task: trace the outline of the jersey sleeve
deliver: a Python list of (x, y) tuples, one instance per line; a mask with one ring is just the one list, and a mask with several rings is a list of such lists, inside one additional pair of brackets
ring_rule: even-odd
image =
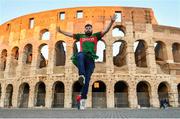
[(76, 39), (78, 42), (80, 38), (80, 34), (73, 34), (73, 39)]
[(95, 33), (98, 40), (101, 40), (102, 38), (102, 33), (100, 32), (96, 32), (98, 33)]

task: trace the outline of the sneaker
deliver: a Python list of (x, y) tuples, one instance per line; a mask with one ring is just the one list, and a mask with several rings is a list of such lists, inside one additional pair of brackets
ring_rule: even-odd
[(85, 99), (81, 99), (80, 102), (80, 108), (81, 110), (85, 110), (85, 106), (86, 100)]
[(78, 80), (81, 86), (82, 84), (82, 87), (85, 83), (85, 79), (84, 75), (80, 75), (78, 79)]

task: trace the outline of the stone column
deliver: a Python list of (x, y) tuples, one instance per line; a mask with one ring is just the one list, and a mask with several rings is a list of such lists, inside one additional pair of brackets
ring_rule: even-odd
[(131, 74), (131, 75), (136, 73), (136, 70), (135, 57), (133, 49), (134, 45), (133, 47), (134, 42), (133, 27), (133, 26), (132, 22), (128, 22), (124, 23), (126, 24), (126, 33), (124, 39), (125, 40), (127, 44), (126, 55), (126, 63), (128, 67), (129, 74)]
[(52, 42), (49, 42), (48, 47), (49, 54), (48, 58), (48, 62), (47, 73), (49, 74), (53, 74), (53, 72), (55, 61), (55, 46), (54, 42), (56, 41), (56, 36), (57, 38), (56, 34), (57, 36), (56, 29), (56, 24), (51, 24), (50, 27), (50, 31), (51, 35), (50, 36), (50, 41)]
[[(72, 106), (72, 82), (68, 81), (63, 83), (66, 83), (64, 84), (65, 86), (65, 92), (64, 105), (65, 108), (71, 108)], [(66, 80), (67, 80), (67, 79), (66, 78)]]
[[(149, 68), (151, 74), (153, 75), (157, 73), (156, 65), (155, 54), (154, 49), (154, 45), (152, 44), (150, 44), (147, 49), (146, 52), (147, 65)], [(151, 37), (149, 40), (153, 41), (152, 40)]]
[[(9, 76), (10, 69), (12, 56), (11, 57), (11, 52), (8, 52), (7, 55), (6, 67), (4, 73), (4, 79), (7, 79)], [(9, 49), (9, 51), (10, 51), (10, 50)]]
[(134, 45), (130, 44), (128, 45), (127, 46), (127, 53), (126, 60), (128, 68), (129, 74), (132, 75), (136, 73), (136, 69), (135, 58), (133, 50), (133, 46)]
[[(65, 77), (68, 78), (70, 73), (71, 75), (73, 73), (72, 70), (72, 64), (73, 66), (71, 59), (71, 58), (73, 54), (73, 39), (68, 37), (66, 37), (67, 41), (66, 42), (66, 54), (65, 69)], [(71, 32), (72, 34), (73, 32), (73, 25), (74, 27), (73, 22), (68, 22), (67, 25), (67, 31)]]
[(114, 72), (113, 55), (112, 49), (113, 51), (112, 44), (112, 36), (111, 32), (108, 32), (105, 37), (106, 45), (106, 73), (110, 74)]
[(172, 49), (172, 45), (166, 45), (166, 48), (167, 58), (166, 62), (169, 63), (174, 63), (174, 61)]
[[(23, 65), (24, 65), (26, 61), (23, 60), (26, 60), (24, 53), (25, 53), (24, 50), (24, 46), (18, 49), (21, 49), (19, 51), (18, 64), (17, 68), (16, 69), (16, 76), (19, 77), (20, 77), (23, 72), (22, 73), (23, 69)], [(20, 33), (20, 40), (25, 41), (26, 39), (25, 40), (26, 30), (24, 29), (22, 29)]]
[[(178, 94), (177, 85), (173, 83), (172, 83), (171, 87), (171, 91), (169, 93), (169, 102), (172, 107), (178, 107), (179, 106), (178, 99)], [(171, 78), (171, 80), (172, 80), (172, 79)]]
[[(128, 92), (128, 96), (129, 106), (131, 108), (137, 108), (138, 104), (137, 97), (136, 87), (133, 81), (130, 85)], [(135, 80), (132, 76), (131, 79), (131, 80)]]
[[(30, 108), (34, 107), (35, 101), (34, 103), (35, 94), (36, 96), (35, 91), (35, 84), (31, 84), (29, 90), (29, 96), (28, 107)], [(33, 80), (33, 79), (32, 78), (32, 80)]]
[(19, 52), (18, 65), (16, 69), (16, 76), (19, 77), (20, 77), (23, 72), (23, 68), (24, 64), (23, 61), (24, 63), (24, 53), (22, 48)]
[(106, 96), (107, 98), (107, 108), (114, 108), (114, 86), (113, 88), (114, 84), (113, 86), (111, 81), (108, 81), (107, 86)]
[[(39, 56), (39, 50), (37, 45), (35, 43), (33, 46), (32, 60), (31, 67), (31, 74), (34, 75), (36, 74), (37, 66), (38, 61), (39, 63), (38, 59), (39, 61), (38, 57), (39, 59), (38, 54)], [(40, 38), (39, 34), (40, 30), (40, 27), (38, 26), (36, 27), (35, 28), (33, 35), (35, 40), (39, 40)]]
[(45, 107), (50, 108), (52, 107), (52, 99), (53, 101), (52, 96), (53, 98), (52, 94), (53, 96), (52, 84), (47, 84), (46, 82), (46, 90), (45, 103)]
[[(159, 107), (160, 106), (159, 102), (158, 91), (158, 87), (151, 85), (151, 90), (150, 101), (150, 105), (153, 107)], [(155, 82), (154, 81), (154, 83), (155, 83)]]
[(17, 107), (18, 105), (17, 104), (18, 100), (18, 96), (19, 92), (18, 93), (19, 89), (17, 85), (13, 85), (13, 89), (12, 100), (12, 105), (13, 107)]
[(2, 83), (1, 86), (1, 101), (0, 99), (1, 103), (0, 101), (0, 107), (4, 107), (4, 103), (6, 96), (5, 98), (6, 94), (6, 90), (5, 83)]
[(90, 82), (89, 87), (87, 98), (86, 105), (89, 109), (89, 107), (92, 108), (92, 83), (91, 84)]

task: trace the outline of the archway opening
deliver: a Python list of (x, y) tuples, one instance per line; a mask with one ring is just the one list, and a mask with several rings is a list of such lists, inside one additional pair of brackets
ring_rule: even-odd
[(106, 108), (107, 107), (106, 96), (106, 84), (105, 86), (104, 82), (100, 81), (97, 81), (93, 83), (92, 88), (92, 107), (95, 108)]
[(124, 37), (125, 35), (125, 31), (124, 33), (125, 29), (123, 26), (115, 26), (112, 31), (112, 36), (115, 37)]
[(45, 106), (45, 102), (46, 90), (45, 84), (43, 82), (39, 82), (36, 86), (36, 101), (35, 106)]
[(97, 49), (96, 54), (99, 58), (94, 61), (96, 62), (106, 62), (106, 45), (104, 41), (103, 40), (99, 40), (97, 43)]
[(158, 87), (158, 94), (159, 98), (159, 102), (160, 104), (162, 100), (166, 100), (168, 103), (169, 105), (169, 96), (168, 92), (169, 92), (167, 85), (163, 82), (164, 83), (160, 83)]
[(63, 108), (64, 106), (64, 84), (61, 82), (59, 81), (55, 83), (53, 89), (54, 94), (53, 103), (53, 107), (59, 108)]
[(180, 84), (179, 82), (177, 89), (178, 87), (178, 101), (180, 107)]
[(22, 108), (27, 108), (28, 107), (29, 93), (29, 87), (30, 89), (29, 84), (25, 83), (21, 85), (19, 89), (19, 103), (20, 101), (19, 107)]
[(116, 83), (114, 87), (114, 98), (115, 102), (114, 100), (115, 104), (115, 107), (128, 107), (129, 106), (128, 97), (128, 87), (126, 83), (122, 81), (120, 81)]
[(155, 57), (156, 61), (163, 61), (167, 60), (167, 54), (166, 47), (164, 43), (160, 41), (156, 41), (156, 43), (154, 45), (155, 49), (154, 47), (155, 53)]
[(113, 43), (113, 64), (118, 67), (120, 67), (126, 65), (126, 55), (127, 43), (124, 41), (120, 40)]
[(55, 55), (56, 59), (55, 57), (56, 61), (56, 64), (54, 65), (59, 66), (64, 66), (65, 65), (66, 55), (66, 43), (62, 41), (58, 41), (55, 46)]
[(1, 65), (0, 69), (1, 71), (5, 71), (7, 58), (7, 50), (5, 49), (3, 49), (1, 53), (1, 63), (0, 67)]
[(39, 68), (42, 68), (47, 66), (48, 62), (48, 45), (46, 44), (42, 44), (39, 48), (40, 52), (39, 53)]
[(12, 105), (12, 98), (13, 92), (13, 88), (12, 84), (8, 84), (7, 88), (6, 86), (6, 90), (5, 101), (4, 99), (5, 103), (4, 101), (4, 107), (11, 107)]
[(44, 29), (40, 31), (40, 39), (43, 40), (50, 40), (50, 33), (48, 29)]
[(179, 64), (180, 60), (180, 44), (178, 43), (174, 43), (172, 46), (172, 50), (173, 54), (174, 62), (178, 62)]
[(75, 108), (76, 106), (76, 96), (79, 95), (80, 95), (82, 87), (82, 85), (80, 85), (80, 84), (77, 80), (76, 83), (75, 81), (73, 85), (72, 98), (72, 108)]
[(137, 40), (134, 44), (134, 50), (135, 58), (135, 62), (137, 67), (147, 67), (146, 53), (147, 45), (145, 41), (143, 40)]
[(140, 105), (142, 107), (150, 107), (150, 102), (149, 89), (150, 89), (146, 82), (139, 82), (136, 89), (137, 93), (138, 105)]
[(24, 51), (23, 53), (24, 57), (23, 60), (23, 64), (31, 64), (32, 62), (32, 44), (28, 44), (24, 47)]

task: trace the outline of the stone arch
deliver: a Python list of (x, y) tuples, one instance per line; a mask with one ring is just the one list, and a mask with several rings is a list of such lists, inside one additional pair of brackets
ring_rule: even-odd
[(128, 86), (126, 82), (124, 81), (119, 81), (115, 83), (114, 88), (114, 97), (115, 107), (129, 107), (128, 96)]
[(96, 54), (99, 58), (94, 61), (97, 62), (106, 62), (106, 44), (104, 40), (102, 39), (103, 40), (99, 40), (97, 43), (97, 49)]
[(137, 98), (138, 102), (137, 100), (138, 104), (139, 105), (141, 106), (139, 107), (150, 107), (150, 84), (148, 82), (144, 81), (140, 81), (137, 85), (136, 89), (137, 93)]
[(32, 48), (33, 48), (32, 44), (26, 44), (24, 48), (23, 55), (23, 64), (31, 64), (32, 62)]
[(45, 101), (46, 91), (46, 87), (44, 83), (44, 82), (41, 81), (37, 83), (35, 87), (35, 106), (45, 106)]
[(19, 56), (19, 48), (16, 46), (12, 48), (11, 53), (12, 58), (18, 60)]
[(12, 107), (12, 101), (13, 89), (13, 85), (12, 84), (8, 84), (6, 88), (6, 91), (4, 103), (4, 107)]
[(113, 44), (113, 64), (116, 66), (120, 67), (126, 65), (127, 61), (126, 63), (126, 56), (127, 42), (122, 40), (117, 40), (119, 41), (115, 41)]
[(54, 65), (59, 66), (64, 66), (65, 65), (66, 55), (66, 43), (63, 41), (58, 41), (57, 43), (56, 41), (55, 48), (55, 62), (56, 64)]
[(134, 47), (135, 61), (137, 67), (147, 67), (147, 61), (146, 54), (147, 56), (146, 52), (147, 48), (147, 44), (146, 41), (142, 40), (138, 40), (134, 42)]
[(77, 81), (75, 81), (72, 86), (72, 107), (75, 108), (76, 106), (76, 96), (79, 95), (80, 95), (82, 87), (82, 85), (79, 85), (81, 84)]
[(157, 61), (163, 61), (167, 60), (167, 52), (165, 43), (161, 41), (156, 41), (154, 45), (155, 49), (154, 47), (155, 55), (156, 62)]
[(161, 102), (161, 101), (166, 99), (168, 102), (169, 104), (169, 95), (170, 87), (168, 83), (166, 82), (161, 82), (158, 86), (158, 90), (159, 102)]
[(64, 83), (60, 81), (56, 81), (53, 86), (53, 100), (52, 107), (54, 107), (63, 108), (64, 106), (64, 91), (65, 93), (64, 88)]
[(1, 71), (5, 71), (7, 58), (7, 50), (5, 49), (3, 49), (1, 53), (1, 60), (0, 69)]
[(120, 25), (117, 25), (113, 27), (112, 34), (113, 37), (124, 37), (125, 36), (125, 32), (126, 30), (124, 26)]
[(92, 107), (95, 108), (106, 108), (107, 106), (106, 91), (106, 85), (103, 81), (97, 80), (99, 81), (95, 81), (92, 86)]
[(40, 40), (50, 40), (50, 33), (48, 29), (44, 29), (40, 31)]
[[(38, 67), (41, 68), (46, 67), (48, 63), (48, 45), (44, 43), (39, 46), (38, 61), (39, 59)], [(43, 48), (44, 48), (44, 49), (43, 50)]]
[(173, 43), (172, 46), (172, 50), (174, 61), (174, 62), (178, 62), (179, 64), (180, 60), (180, 43)]
[(177, 87), (178, 93), (178, 101), (180, 107), (180, 82)]
[(28, 106), (29, 97), (30, 87), (28, 83), (22, 83), (19, 88), (18, 100), (18, 104), (20, 108), (27, 108)]

